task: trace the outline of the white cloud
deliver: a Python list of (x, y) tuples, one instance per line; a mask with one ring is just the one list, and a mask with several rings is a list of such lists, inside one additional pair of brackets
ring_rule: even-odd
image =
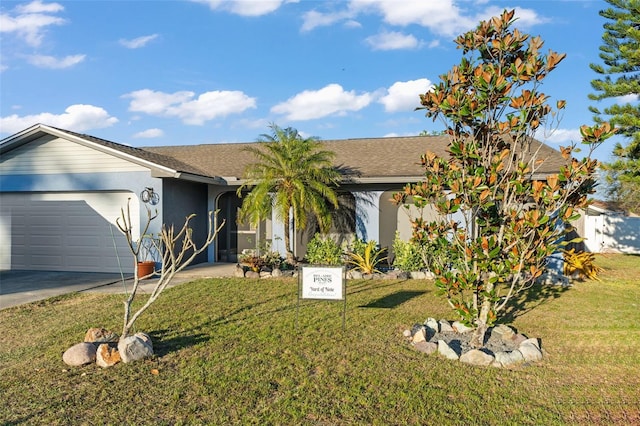
[(283, 114), (287, 120), (298, 121), (316, 119), (331, 115), (343, 115), (350, 111), (357, 111), (369, 105), (375, 98), (375, 94), (369, 93), (358, 95), (353, 91), (346, 91), (338, 84), (330, 84), (317, 91), (306, 90), (271, 108), (271, 113)]
[(137, 133), (132, 136), (135, 138), (140, 138), (147, 139), (156, 138), (164, 136), (164, 134), (163, 130), (156, 128), (152, 128)]
[(36, 0), (30, 3), (16, 6), (16, 10), (20, 13), (53, 13), (62, 11), (64, 8), (63, 6), (57, 3), (43, 3), (39, 0)]
[(322, 13), (315, 10), (304, 12), (303, 17), (303, 23), (301, 29), (304, 32), (312, 30), (319, 27), (332, 25), (337, 22), (347, 20), (347, 25), (354, 26), (353, 23), (360, 24), (350, 19), (353, 15), (353, 13), (347, 10), (339, 12), (329, 13)]
[(14, 8), (15, 14), (13, 15), (5, 13), (0, 14), (0, 33), (9, 33), (14, 34), (19, 38), (26, 42), (29, 46), (36, 47), (40, 46), (45, 36), (46, 28), (52, 25), (62, 25), (68, 22), (64, 19), (50, 14), (65, 10), (62, 6), (56, 3), (45, 4), (39, 1), (36, 1)]
[[(471, 2), (461, 2), (453, 0), (422, 1), (394, 0), (350, 0), (342, 10), (333, 10), (329, 12), (322, 12), (315, 10), (306, 13), (303, 17), (302, 31), (308, 31), (318, 27), (331, 25), (341, 21), (354, 20), (360, 15), (371, 14), (380, 16), (384, 22), (390, 25), (402, 27), (412, 25), (419, 25), (429, 29), (433, 34), (451, 38), (476, 27), (479, 21), (490, 18), (500, 13), (504, 10), (496, 6), (487, 7), (489, 3), (485, 1)], [(546, 21), (537, 14), (532, 9), (516, 8), (516, 15), (519, 27), (524, 28)], [(481, 11), (473, 13), (466, 12), (467, 7), (477, 9), (479, 5), (486, 8)]]
[(406, 35), (399, 32), (393, 32), (386, 31), (366, 38), (365, 42), (371, 46), (375, 50), (387, 50), (408, 49), (412, 49), (420, 46), (422, 43), (412, 35)]
[(287, 3), (297, 2), (297, 0), (255, 0), (251, 1), (243, 0), (191, 0), (191, 1), (207, 5), (212, 11), (221, 10), (243, 16), (262, 16), (274, 12), (284, 4)]
[(380, 98), (378, 102), (384, 105), (385, 111), (389, 112), (408, 111), (413, 111), (416, 107), (420, 106), (419, 94), (424, 94), (433, 86), (431, 81), (425, 78), (421, 79), (402, 82), (396, 82), (389, 88), (386, 95)]
[(144, 89), (123, 95), (123, 97), (132, 99), (129, 106), (129, 111), (136, 112), (142, 112), (150, 115), (179, 118), (184, 123), (190, 125), (201, 125), (210, 120), (233, 114), (241, 113), (250, 108), (256, 108), (256, 99), (248, 96), (241, 91), (213, 91), (202, 93), (195, 99), (195, 93), (188, 91), (175, 92), (171, 94)]
[(56, 58), (52, 56), (44, 55), (32, 55), (27, 57), (28, 62), (35, 66), (42, 68), (57, 69), (63, 69), (71, 67), (76, 65), (84, 61), (86, 55), (79, 54), (77, 55), (73, 55), (67, 56), (63, 58)]
[(640, 95), (636, 94), (627, 94), (629, 95), (622, 96), (615, 98), (616, 103), (621, 105), (638, 102), (640, 99)]
[(118, 122), (117, 118), (110, 116), (108, 112), (102, 108), (91, 105), (77, 104), (68, 107), (63, 114), (43, 113), (24, 116), (19, 116), (15, 114), (5, 117), (0, 118), (0, 127), (3, 133), (15, 133), (33, 125), (39, 123), (71, 130), (79, 132), (95, 129), (109, 127)]
[(146, 46), (150, 42), (158, 37), (158, 34), (153, 34), (151, 35), (143, 36), (135, 38), (130, 40), (124, 39), (119, 39), (119, 43), (123, 46), (130, 49), (135, 49), (140, 48)]
[(563, 144), (568, 145), (572, 143), (579, 143), (582, 139), (579, 129), (560, 129), (560, 128), (551, 130), (547, 129), (539, 128), (538, 129), (535, 134), (535, 138), (545, 143), (550, 144)]

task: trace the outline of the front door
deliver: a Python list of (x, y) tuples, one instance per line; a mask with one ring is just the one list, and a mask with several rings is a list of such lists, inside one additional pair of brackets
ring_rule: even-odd
[(257, 245), (256, 240), (257, 234), (256, 229), (248, 224), (237, 224), (238, 211), (241, 207), (242, 201), (234, 192), (228, 192), (221, 195), (218, 200), (219, 217), (226, 221), (225, 225), (220, 232), (218, 236), (217, 253), (217, 260), (221, 262), (237, 262), (239, 253), (240, 255), (244, 249), (255, 249)]

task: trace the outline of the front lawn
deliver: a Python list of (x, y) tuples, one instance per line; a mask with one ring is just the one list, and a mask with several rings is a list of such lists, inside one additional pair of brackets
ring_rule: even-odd
[(541, 338), (545, 356), (544, 361), (510, 370), (474, 367), (417, 352), (407, 344), (401, 332), (428, 317), (455, 319), (443, 300), (435, 296), (433, 283), (425, 281), (351, 281), (347, 288), (346, 331), (342, 330), (342, 302), (301, 301), (297, 310), (297, 281), (293, 279), (205, 279), (170, 289), (138, 320), (137, 329), (151, 334), (157, 358), (105, 369), (92, 365), (73, 369), (62, 362), (61, 355), (68, 347), (81, 341), (87, 328), (101, 326), (120, 332), (123, 295), (75, 294), (0, 311), (0, 424), (150, 424), (369, 425), (616, 424), (640, 424), (640, 256), (600, 255), (597, 263), (605, 268), (601, 281), (577, 282), (570, 290), (550, 289), (540, 301), (523, 300), (525, 309), (513, 316), (513, 325), (525, 335)]

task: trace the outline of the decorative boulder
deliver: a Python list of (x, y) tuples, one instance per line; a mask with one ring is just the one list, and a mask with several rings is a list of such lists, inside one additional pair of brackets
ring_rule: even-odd
[(439, 331), (443, 333), (445, 333), (454, 332), (454, 331), (450, 324), (447, 320), (443, 319), (442, 318), (439, 322), (438, 320), (439, 327)]
[(438, 352), (446, 358), (452, 360), (458, 360), (459, 358), (458, 354), (443, 340), (438, 340)]
[(103, 328), (90, 328), (86, 333), (84, 338), (84, 342), (93, 343), (98, 343), (117, 342), (119, 338), (118, 334)]
[(417, 343), (426, 341), (426, 335), (425, 330), (424, 328), (420, 328), (413, 334), (412, 341), (414, 344)]
[(153, 349), (151, 344), (138, 335), (121, 338), (118, 344), (118, 351), (123, 362), (127, 363), (153, 356)]
[(498, 367), (506, 367), (518, 364), (524, 362), (524, 358), (522, 354), (519, 350), (515, 350), (511, 351), (506, 351), (496, 352), (494, 356), (495, 356), (495, 360), (492, 365)]
[(503, 324), (501, 324), (494, 327), (491, 332), (492, 336), (500, 337), (501, 341), (508, 342), (514, 339), (515, 333), (512, 328)]
[(414, 345), (415, 349), (422, 353), (429, 354), (436, 352), (438, 349), (438, 344), (431, 342), (422, 341), (415, 344)]
[(96, 360), (96, 347), (93, 343), (82, 342), (84, 343), (79, 343), (71, 347), (65, 351), (62, 357), (65, 363), (70, 366), (80, 366), (92, 363)]
[(96, 354), (96, 364), (102, 368), (106, 368), (114, 365), (121, 361), (121, 358), (117, 349), (117, 348), (111, 346), (108, 344), (104, 343), (99, 345)]
[(538, 340), (534, 338), (526, 340), (519, 345), (518, 349), (522, 354), (525, 361), (533, 361), (533, 362), (541, 360), (543, 356)]
[(153, 351), (153, 344), (151, 339), (149, 335), (145, 333), (141, 332), (138, 332), (133, 335), (141, 339), (148, 344), (151, 348)]
[(237, 264), (235, 269), (234, 274), (235, 277), (244, 278), (245, 276), (245, 271), (243, 267), (241, 265)]
[(460, 357), (460, 361), (471, 365), (486, 366), (491, 365), (494, 361), (494, 356), (477, 349), (473, 349), (469, 351), (464, 353)]
[(429, 317), (424, 323), (425, 326), (431, 329), (436, 333), (438, 333), (440, 330), (440, 325), (436, 319)]
[(467, 326), (461, 322), (459, 321), (454, 321), (451, 325), (454, 330), (458, 333), (463, 334), (475, 330), (472, 328)]

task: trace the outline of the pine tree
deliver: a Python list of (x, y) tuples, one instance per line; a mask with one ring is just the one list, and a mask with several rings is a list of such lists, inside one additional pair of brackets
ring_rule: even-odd
[(603, 122), (602, 115), (608, 115), (608, 121), (618, 129), (618, 133), (628, 140), (626, 147), (619, 143), (613, 149), (614, 161), (603, 165), (606, 172), (610, 199), (617, 202), (624, 209), (640, 213), (640, 34), (640, 0), (606, 0), (612, 7), (600, 11), (600, 15), (608, 20), (604, 25), (603, 44), (600, 48), (600, 57), (604, 64), (590, 64), (591, 68), (602, 77), (592, 81), (591, 85), (597, 93), (588, 95), (590, 99), (597, 101), (613, 99), (614, 103), (601, 111), (593, 105), (589, 110), (595, 114), (594, 119), (597, 123)]

